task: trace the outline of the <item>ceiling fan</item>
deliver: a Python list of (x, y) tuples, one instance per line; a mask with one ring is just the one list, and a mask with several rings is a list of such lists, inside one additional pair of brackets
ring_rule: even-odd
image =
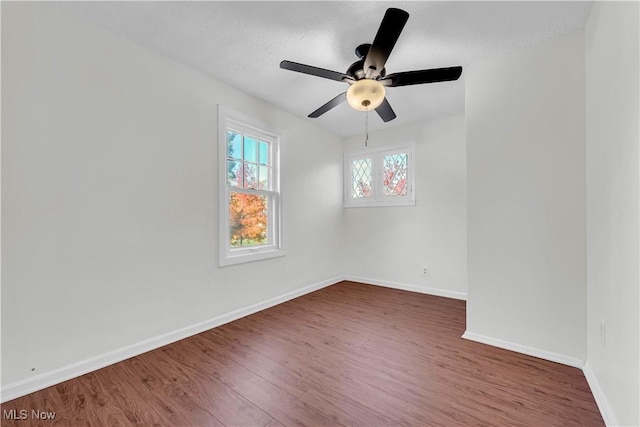
[(409, 17), (406, 11), (395, 8), (388, 8), (383, 18), (372, 44), (361, 44), (355, 49), (355, 53), (359, 60), (355, 62), (343, 73), (285, 60), (280, 63), (280, 68), (338, 81), (349, 83), (349, 89), (334, 98), (311, 113), (308, 117), (316, 118), (336, 107), (346, 100), (352, 108), (361, 111), (375, 110), (384, 122), (395, 119), (396, 115), (385, 96), (385, 87), (394, 87), (457, 80), (463, 71), (461, 66), (394, 73), (386, 75), (385, 64), (401, 33)]

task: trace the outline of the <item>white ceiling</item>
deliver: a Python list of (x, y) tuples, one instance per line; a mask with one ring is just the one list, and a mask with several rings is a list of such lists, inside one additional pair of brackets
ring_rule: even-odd
[[(230, 2), (143, 1), (139, 2), (62, 2), (58, 6), (211, 76), (317, 124), (338, 135), (348, 136), (364, 132), (365, 113), (354, 111), (345, 103), (317, 119), (305, 118), (309, 113), (346, 89), (347, 84), (280, 69), (278, 64), (284, 59), (342, 72), (355, 60), (354, 50), (359, 44), (372, 42), (387, 7), (398, 7), (410, 13), (410, 17), (386, 66), (387, 73), (460, 65), (464, 66), (502, 52), (539, 42), (557, 35), (582, 28), (589, 14), (590, 2), (456, 2), (428, 2), (320, 1), (286, 2), (282, 1)], [(432, 117), (464, 111), (464, 72), (458, 81), (387, 89), (387, 97), (398, 117), (384, 124), (375, 113), (371, 114), (369, 126), (373, 130), (405, 124)]]

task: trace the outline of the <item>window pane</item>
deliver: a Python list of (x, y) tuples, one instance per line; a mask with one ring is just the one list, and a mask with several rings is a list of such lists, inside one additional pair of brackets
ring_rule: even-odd
[(245, 136), (244, 139), (244, 160), (250, 162), (257, 162), (256, 155), (257, 141), (251, 137)]
[(258, 184), (257, 173), (258, 173), (256, 164), (244, 162), (244, 188), (253, 189), (257, 189), (257, 182)]
[(268, 200), (266, 196), (231, 192), (229, 198), (229, 226), (230, 244), (232, 248), (237, 248), (249, 246), (263, 245), (268, 243), (268, 238), (267, 234), (268, 226)]
[(259, 166), (259, 181), (258, 186), (259, 184), (259, 189), (264, 190), (271, 190), (270, 185), (271, 180), (270, 177), (271, 168), (270, 168), (266, 166)]
[(242, 138), (240, 134), (227, 130), (227, 157), (231, 158), (242, 159), (242, 147), (241, 142)]
[(230, 187), (242, 187), (242, 181), (241, 162), (232, 160), (227, 160), (227, 185)]
[(372, 164), (371, 159), (360, 159), (352, 161), (352, 198), (368, 198), (372, 197)]
[(407, 195), (407, 172), (408, 156), (405, 152), (391, 155), (384, 156), (383, 161), (383, 194), (386, 196), (403, 196)]
[(260, 141), (259, 144), (259, 163), (263, 165), (268, 165), (269, 163), (269, 143), (268, 143), (264, 141)]

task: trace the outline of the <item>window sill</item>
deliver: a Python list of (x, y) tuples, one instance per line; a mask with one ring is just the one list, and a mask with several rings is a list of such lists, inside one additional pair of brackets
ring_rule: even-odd
[(345, 208), (356, 208), (379, 207), (383, 207), (406, 206), (416, 206), (416, 200), (403, 200), (401, 201), (374, 201), (366, 202), (344, 203), (343, 206)]
[(219, 260), (219, 266), (222, 267), (258, 261), (287, 256), (286, 250), (278, 249), (253, 249), (255, 250), (248, 249), (236, 254), (232, 253), (225, 256), (221, 256)]

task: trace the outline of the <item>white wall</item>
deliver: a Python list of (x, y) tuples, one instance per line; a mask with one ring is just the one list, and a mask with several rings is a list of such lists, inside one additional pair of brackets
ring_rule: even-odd
[[(457, 298), (466, 299), (466, 168), (464, 115), (457, 115), (413, 125), (392, 128), (370, 134), (369, 148), (386, 147), (409, 142), (415, 142), (415, 170), (416, 206), (398, 207), (349, 208), (344, 211), (344, 271), (346, 275), (369, 283), (384, 284), (420, 292), (424, 292)], [(364, 135), (345, 139), (345, 152), (364, 151)], [(430, 275), (426, 278), (422, 275), (422, 266), (428, 266)]]
[[(137, 45), (67, 15), (48, 4), (2, 2), (2, 375), (3, 399), (10, 398), (6, 391), (27, 390), (31, 385), (73, 373), (88, 359), (85, 369), (110, 352), (207, 321), (308, 286), (327, 283), (340, 275), (339, 249), (342, 220), (342, 140), (288, 114)], [(217, 138), (217, 108), (219, 103), (272, 124), (281, 133), (284, 246), (289, 250), (287, 257), (218, 269)]]
[(466, 67), (468, 269), (467, 330), (466, 337), (580, 366), (585, 357), (586, 279), (585, 248), (584, 48), (582, 31), (558, 37), (542, 44), (517, 50)]
[[(595, 2), (585, 32), (586, 60), (587, 258), (588, 308), (587, 337), (587, 362), (585, 372), (604, 415), (610, 425), (640, 425), (640, 365), (639, 224), (639, 119), (640, 115), (639, 104), (639, 6), (637, 2)], [(605, 340), (600, 339), (600, 321), (605, 322)]]

